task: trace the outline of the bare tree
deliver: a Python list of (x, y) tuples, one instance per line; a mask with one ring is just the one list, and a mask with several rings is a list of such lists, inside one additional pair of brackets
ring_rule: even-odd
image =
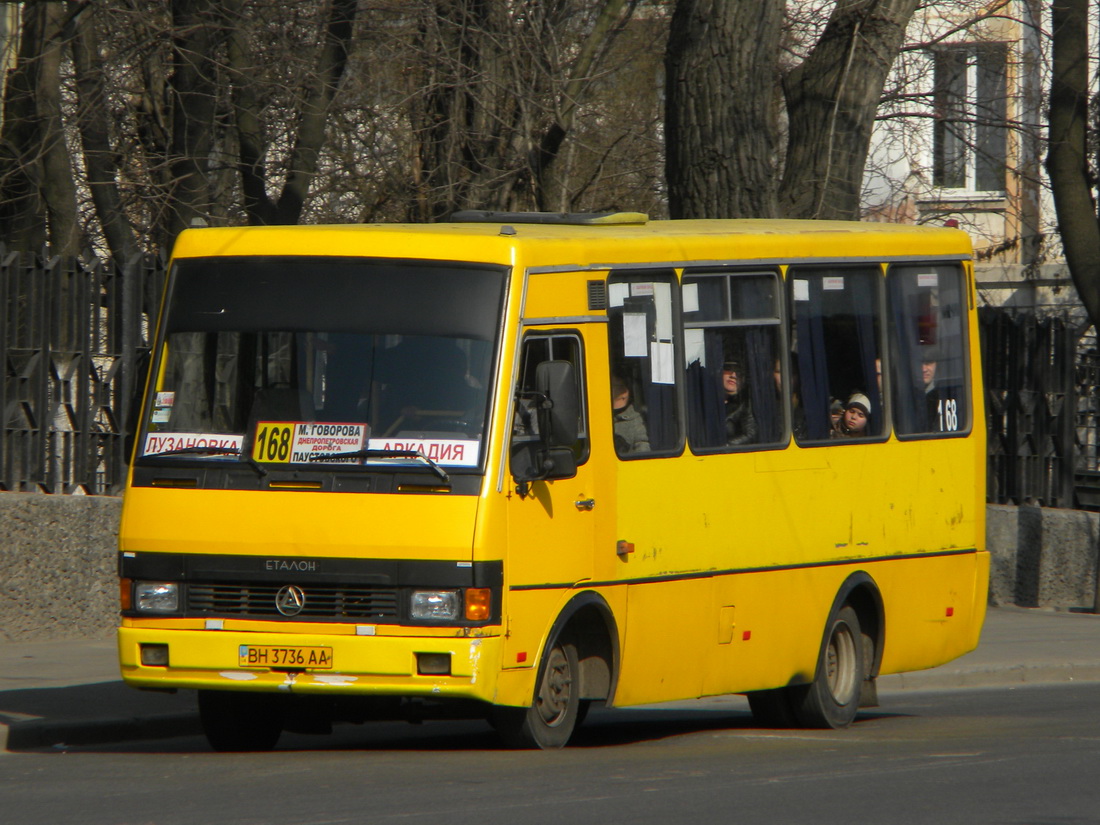
[(519, 207), (546, 209), (554, 198), (551, 171), (590, 92), (601, 63), (634, 10), (631, 0), (601, 0), (591, 3), (562, 0), (440, 0), (422, 9), (417, 38), (424, 60), (412, 123), (418, 147), (418, 219), (437, 218), (463, 208), (514, 209)]
[(308, 4), (277, 0), (169, 0), (103, 0), (99, 2), (49, 2), (24, 4), (19, 60), (6, 93), (0, 164), (0, 214), (11, 221), (6, 241), (17, 248), (39, 249), (47, 239), (53, 252), (72, 255), (83, 242), (100, 240), (115, 256), (127, 257), (143, 244), (164, 249), (179, 231), (195, 222), (293, 223), (299, 220), (326, 141), (329, 114), (344, 73), (358, 9), (357, 0), (331, 0)]
[(719, 0), (678, 0), (672, 17), (666, 60), (666, 174), (669, 190), (669, 212), (674, 217), (771, 217), (778, 214), (779, 112), (776, 102), (784, 3), (770, 0), (754, 3), (730, 3)]
[(310, 0), (59, 0), (24, 5), (20, 61), (6, 88), (0, 163), (0, 207), (9, 246), (37, 251), (48, 241), (55, 252), (87, 244), (124, 259), (140, 249), (166, 249), (179, 231), (197, 221), (219, 224), (440, 218), (459, 208), (597, 208), (609, 206), (662, 209), (660, 126), (654, 44), (664, 43), (663, 5), (649, 1), (637, 26), (627, 29), (640, 0)]
[[(669, 42), (667, 127), (670, 211), (673, 216), (858, 218), (863, 171), (877, 107), (887, 74), (903, 42), (905, 30), (918, 0), (838, 0), (812, 49), (794, 68), (784, 72), (780, 63), (784, 4), (781, 0), (734, 4), (697, 0), (677, 0)], [(786, 115), (787, 143), (781, 145), (778, 127), (781, 113)]]
[(1089, 121), (1090, 83), (1089, 71), (1088, 0), (1054, 0), (1051, 4), (1053, 73), (1050, 97), (1049, 130), (1049, 147), (1046, 166), (1050, 179), (1065, 257), (1079, 295), (1093, 323), (1100, 323), (1100, 226), (1093, 189), (1097, 180), (1088, 147), (1095, 145), (1096, 133)]
[(783, 78), (789, 125), (787, 152), (779, 198), (781, 215), (806, 218), (858, 218), (860, 211), (860, 198), (864, 167), (880, 98), (891, 67), (904, 41), (906, 29), (919, 0), (838, 0), (827, 25), (808, 58)]

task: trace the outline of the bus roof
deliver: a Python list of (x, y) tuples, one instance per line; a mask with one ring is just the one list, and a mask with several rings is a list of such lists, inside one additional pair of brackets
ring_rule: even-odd
[(773, 220), (763, 219), (650, 221), (632, 212), (621, 223), (600, 215), (597, 223), (517, 221), (525, 212), (498, 216), (509, 220), (480, 219), (446, 223), (313, 225), (189, 229), (180, 234), (173, 252), (173, 258), (217, 256), (331, 256), (463, 261), (503, 265), (600, 267), (660, 263), (674, 265), (716, 261), (803, 260), (818, 258), (885, 260), (918, 257), (969, 257), (973, 252), (968, 234), (959, 229), (867, 222)]

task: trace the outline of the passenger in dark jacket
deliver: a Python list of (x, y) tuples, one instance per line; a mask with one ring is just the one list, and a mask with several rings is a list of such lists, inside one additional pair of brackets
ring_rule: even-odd
[(758, 430), (742, 378), (743, 371), (739, 361), (726, 361), (723, 366), (722, 379), (722, 388), (725, 394), (725, 418), (727, 445), (737, 445), (757, 442)]

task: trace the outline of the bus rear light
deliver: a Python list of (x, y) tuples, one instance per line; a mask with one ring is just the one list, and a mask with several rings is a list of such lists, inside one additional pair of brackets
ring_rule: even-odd
[(465, 619), (472, 621), (484, 621), (490, 619), (491, 603), (491, 592), (489, 588), (470, 588), (465, 591)]

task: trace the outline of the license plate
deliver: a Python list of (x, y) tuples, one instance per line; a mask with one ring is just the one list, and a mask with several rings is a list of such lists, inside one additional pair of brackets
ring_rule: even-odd
[(261, 645), (240, 645), (239, 650), (239, 666), (257, 668), (304, 668), (331, 669), (333, 665), (332, 647), (275, 646)]

